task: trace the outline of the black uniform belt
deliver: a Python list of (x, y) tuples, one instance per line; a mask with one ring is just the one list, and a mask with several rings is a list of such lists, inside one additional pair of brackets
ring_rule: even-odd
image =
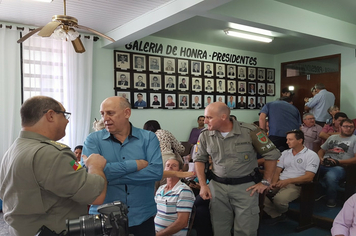
[(216, 176), (213, 172), (212, 175), (212, 179), (217, 182), (224, 184), (235, 185), (241, 184), (254, 181), (254, 176), (250, 175), (238, 178), (223, 178)]

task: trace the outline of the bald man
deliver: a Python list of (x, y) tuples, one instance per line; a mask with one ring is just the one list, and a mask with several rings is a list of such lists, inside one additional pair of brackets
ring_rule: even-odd
[[(206, 107), (205, 112), (205, 119), (204, 123), (207, 124), (207, 128), (201, 131), (197, 144), (197, 148), (194, 155), (195, 169), (201, 186), (200, 195), (204, 200), (211, 199), (210, 206), (211, 220), (213, 227), (214, 235), (231, 235), (231, 230), (234, 226), (234, 235), (257, 235), (257, 231), (259, 220), (258, 193), (262, 193), (269, 188), (280, 152), (256, 126), (230, 119), (230, 110), (227, 105), (221, 102), (215, 102)], [(266, 159), (264, 179), (260, 180), (255, 178), (255, 169), (257, 166), (257, 150)], [(206, 179), (204, 171), (205, 167), (205, 163), (209, 161), (209, 155), (212, 159), (212, 179), (207, 186)]]
[(26, 100), (20, 109), (22, 129), (19, 136), (1, 159), (0, 176), (0, 197), (3, 201), (4, 218), (9, 227), (9, 235), (24, 236), (36, 234), (40, 228), (44, 225), (58, 234), (66, 228), (66, 219), (74, 219), (87, 214), (87, 204), (103, 204), (106, 192), (106, 179), (103, 171), (106, 163), (105, 158), (95, 153), (88, 158), (83, 156), (88, 172), (76, 162), (76, 157), (69, 147), (56, 141), (61, 139), (65, 136), (65, 132), (71, 113), (65, 110), (64, 106), (52, 98), (44, 96), (36, 96)]
[[(126, 99), (117, 96), (107, 98), (101, 103), (100, 112), (106, 128), (90, 134), (84, 143), (83, 154), (88, 155), (95, 153), (103, 155), (107, 161), (104, 172), (109, 183), (106, 197), (104, 203), (109, 203), (117, 200), (121, 201), (127, 205), (129, 210), (128, 216), (129, 222), (129, 233), (138, 236), (155, 236), (154, 216), (156, 215), (156, 205), (154, 198), (155, 181), (161, 180), (163, 171), (163, 166), (161, 153), (158, 139), (154, 133), (149, 131), (133, 127), (129, 120), (131, 113), (130, 105)], [(91, 214), (97, 214), (97, 205), (92, 205), (89, 212)]]

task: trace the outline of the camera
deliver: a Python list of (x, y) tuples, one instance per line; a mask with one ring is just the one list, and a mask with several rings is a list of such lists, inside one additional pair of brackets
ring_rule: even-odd
[(45, 226), (42, 226), (36, 236), (102, 236), (129, 236), (128, 231), (128, 227), (127, 206), (119, 201), (114, 201), (114, 202), (102, 205), (98, 207), (98, 212), (101, 214), (95, 215), (87, 215), (79, 217), (78, 219), (66, 220), (67, 230), (57, 234), (49, 229)]
[(339, 161), (335, 159), (332, 159), (336, 162), (334, 162), (328, 158), (324, 158), (323, 161), (323, 165), (326, 166), (331, 167), (339, 165)]

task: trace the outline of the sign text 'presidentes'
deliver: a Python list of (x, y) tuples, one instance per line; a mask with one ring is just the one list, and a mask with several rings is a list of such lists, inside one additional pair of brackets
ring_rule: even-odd
[(184, 57), (194, 59), (203, 60), (207, 60), (220, 62), (240, 64), (246, 65), (257, 66), (257, 58), (255, 57), (238, 55), (234, 54), (217, 52), (215, 51), (210, 54), (205, 50), (198, 49), (186, 47), (180, 47), (169, 45), (167, 45), (165, 49), (162, 44), (150, 42), (135, 41), (125, 45), (125, 48), (128, 50), (156, 54), (161, 54), (165, 53), (168, 57), (169, 55), (177, 57)]

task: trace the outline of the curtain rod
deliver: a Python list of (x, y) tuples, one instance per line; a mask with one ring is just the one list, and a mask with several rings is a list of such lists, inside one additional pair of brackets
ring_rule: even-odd
[[(93, 41), (95, 42), (99, 40), (99, 37), (97, 36), (93, 36)], [(10, 29), (12, 29), (13, 26), (11, 25), (5, 25), (4, 24), (5, 28)], [(25, 28), (26, 27), (18, 27), (17, 25), (16, 29), (19, 30), (23, 31)], [(89, 39), (90, 39), (90, 36), (84, 36), (84, 38)], [(30, 31), (34, 30), (36, 28), (29, 28)], [(0, 28), (4, 27), (3, 26), (3, 24), (0, 24)]]

